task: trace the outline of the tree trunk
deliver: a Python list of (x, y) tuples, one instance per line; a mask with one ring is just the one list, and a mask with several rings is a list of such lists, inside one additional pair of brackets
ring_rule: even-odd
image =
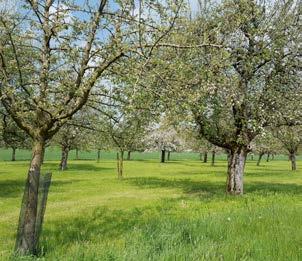
[(38, 204), (36, 222), (35, 233), (35, 237), (37, 248), (39, 247), (39, 238), (42, 231), (42, 228), (46, 206), (48, 195), (49, 189), (51, 182), (52, 173), (47, 173), (44, 175), (41, 174), (40, 178), (38, 194)]
[(121, 152), (117, 152), (117, 165), (118, 179), (122, 179), (123, 177), (123, 165), (124, 155), (124, 151), (119, 151)]
[(131, 160), (131, 151), (128, 151), (127, 155), (127, 159), (128, 161)]
[(269, 154), (268, 152), (266, 161), (269, 162), (270, 156), (270, 152)]
[(101, 150), (99, 148), (97, 151), (97, 163), (101, 162), (100, 161), (101, 154)]
[(165, 153), (166, 151), (165, 150), (161, 150), (161, 161), (159, 162), (164, 163), (165, 163)]
[(34, 142), (32, 153), (32, 158), (29, 169), (25, 187), (22, 202), (17, 233), (15, 251), (22, 255), (29, 254), (35, 254), (37, 250), (38, 239), (36, 235), (37, 207), (38, 207), (38, 197), (40, 174), (41, 166), (43, 157), (43, 153), (45, 142), (43, 139), (41, 139)]
[(291, 163), (291, 167), (292, 171), (293, 171), (297, 170), (296, 161), (296, 154), (294, 153), (290, 153), (290, 156), (289, 156)]
[(207, 163), (208, 155), (208, 153), (206, 152), (204, 152), (204, 157), (203, 162), (206, 163)]
[(215, 160), (216, 152), (214, 151), (212, 151), (211, 165), (212, 166), (216, 165), (215, 164)]
[(244, 146), (243, 148), (236, 148), (231, 151), (228, 156), (228, 165), (227, 186), (226, 191), (228, 194), (237, 195), (242, 195), (243, 193), (243, 177), (246, 159), (247, 154), (247, 150)]
[(167, 160), (170, 161), (171, 152), (169, 151), (168, 150), (167, 156)]
[(262, 158), (264, 154), (265, 153), (260, 153), (259, 156), (257, 163), (257, 166), (260, 166), (260, 163)]
[(12, 150), (12, 154), (11, 161), (16, 161), (16, 148), (13, 147)]
[(65, 146), (62, 146), (62, 152), (61, 156), (60, 169), (61, 170), (63, 171), (67, 169), (68, 156), (69, 152), (69, 148)]
[(254, 159), (254, 154), (251, 154), (251, 161), (255, 160)]
[(200, 161), (202, 161), (202, 153), (200, 151), (199, 156)]
[(116, 156), (118, 157), (116, 157), (117, 161), (117, 168), (118, 178), (119, 176), (120, 170), (119, 157), (119, 153), (118, 151)]
[(79, 160), (79, 150), (80, 149), (76, 148), (76, 160)]
[(45, 163), (44, 162), (44, 160), (46, 147), (45, 145), (43, 148), (42, 156), (42, 160), (41, 164)]

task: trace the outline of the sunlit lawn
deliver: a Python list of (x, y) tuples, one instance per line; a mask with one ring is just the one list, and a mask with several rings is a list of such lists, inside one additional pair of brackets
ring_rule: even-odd
[[(116, 163), (112, 160), (104, 160), (99, 163), (92, 161), (71, 161), (67, 172), (58, 172), (58, 162), (48, 160), (42, 169), (53, 172), (53, 180), (50, 191), (41, 244), (42, 251), (40, 259), (51, 260), (302, 260), (302, 171), (291, 172), (288, 160), (264, 162), (262, 166), (256, 167), (256, 161), (248, 161), (245, 179), (245, 195), (241, 197), (226, 196), (224, 192), (225, 186), (226, 161), (220, 160), (214, 168), (197, 160), (180, 160), (162, 164), (155, 160), (125, 161), (125, 180), (117, 180)], [(0, 257), (4, 260), (10, 259), (13, 248), (21, 198), (28, 162), (21, 161), (15, 162), (1, 161), (0, 167)]]

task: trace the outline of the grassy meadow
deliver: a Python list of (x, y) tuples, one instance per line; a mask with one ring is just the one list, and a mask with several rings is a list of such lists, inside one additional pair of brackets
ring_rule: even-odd
[[(134, 153), (132, 161), (125, 161), (124, 179), (118, 181), (113, 153), (102, 153), (103, 158), (99, 164), (94, 160), (95, 152), (81, 152), (80, 157), (87, 160), (74, 160), (74, 154), (70, 155), (69, 170), (62, 172), (58, 171), (58, 151), (50, 148), (46, 154), (46, 161), (43, 166), (43, 172), (50, 171), (54, 174), (50, 190), (45, 218), (44, 228), (41, 239), (41, 253), (38, 258), (30, 257), (21, 260), (142, 260), (302, 260), (302, 170), (291, 172), (289, 163), (284, 156), (269, 162), (264, 161), (260, 167), (256, 167), (256, 159), (248, 160), (245, 177), (245, 195), (240, 197), (226, 196), (224, 192), (226, 176), (226, 163), (224, 155), (219, 156), (215, 167), (211, 167), (209, 163), (200, 163), (197, 154), (172, 154), (172, 161), (164, 164), (158, 163), (158, 153), (148, 154)], [(0, 221), (0, 260), (19, 260), (11, 255), (13, 249), (21, 199), (28, 162), (24, 161), (9, 162), (9, 151), (3, 149), (0, 154)], [(25, 159), (31, 156), (29, 152), (19, 151), (16, 158)], [(302, 169), (302, 163), (299, 158), (298, 168)]]

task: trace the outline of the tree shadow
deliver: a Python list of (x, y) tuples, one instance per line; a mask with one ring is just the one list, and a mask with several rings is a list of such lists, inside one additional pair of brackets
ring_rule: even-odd
[[(147, 188), (176, 188), (181, 189), (183, 193), (192, 196), (200, 197), (204, 199), (210, 199), (218, 197), (225, 196), (225, 183), (223, 182), (196, 181), (189, 179), (164, 179), (152, 177), (139, 177), (135, 178), (128, 178), (127, 181), (131, 184), (137, 186), (142, 189)], [(302, 186), (292, 183), (285, 183), (287, 184), (279, 183), (255, 182), (244, 183), (244, 194), (248, 195), (252, 193), (258, 192), (264, 195), (274, 193), (295, 194), (302, 194)]]
[(285, 183), (287, 184), (281, 183), (276, 183), (256, 182), (250, 182), (245, 184), (245, 193), (260, 193), (264, 195), (269, 194), (275, 193), (282, 194), (287, 194), (298, 195), (302, 194), (302, 186), (294, 183)]
[[(102, 166), (95, 166), (94, 164), (82, 163), (77, 163), (69, 162), (67, 171), (69, 172), (84, 171), (98, 171), (111, 170), (115, 168), (104, 167)], [(48, 163), (50, 162), (43, 164), (43, 168), (46, 169), (50, 169), (55, 171), (59, 170), (59, 164), (58, 162), (54, 163)], [(64, 172), (65, 171), (61, 172), (64, 173)], [(81, 174), (83, 174), (82, 172)]]
[(96, 238), (100, 239), (117, 238), (124, 234), (133, 230), (142, 224), (146, 224), (144, 212), (144, 209), (135, 208), (130, 211), (122, 210), (110, 210), (105, 207), (97, 207), (93, 211), (80, 215), (80, 214), (76, 217), (69, 218), (64, 220), (59, 220), (53, 221), (51, 227), (44, 226), (43, 235), (41, 239), (41, 244), (45, 252), (51, 252), (56, 250), (56, 245), (67, 245), (72, 244), (75, 242), (86, 242)]
[(295, 177), (295, 176), (291, 174), (295, 174), (294, 172), (292, 173), (291, 170), (280, 169), (276, 169), (270, 170), (266, 168), (256, 167), (260, 169), (258, 169), (254, 168), (246, 170), (245, 174), (244, 175), (248, 177), (282, 177), (286, 176), (290, 177), (291, 176)]
[[(3, 180), (5, 181), (0, 181), (0, 198), (13, 198), (20, 197), (22, 194), (24, 190), (25, 184), (25, 180)], [(50, 189), (53, 187), (58, 187), (70, 184), (81, 181), (81, 180), (60, 181), (55, 180), (57, 181), (52, 181), (51, 184)]]
[(225, 184), (222, 182), (197, 181), (189, 179), (164, 179), (152, 177), (137, 177), (135, 178), (128, 178), (127, 181), (132, 185), (137, 186), (142, 189), (147, 188), (172, 188), (170, 189), (176, 188), (180, 189), (186, 194), (193, 194), (196, 196), (201, 196), (208, 198), (219, 195), (224, 195), (225, 188)]

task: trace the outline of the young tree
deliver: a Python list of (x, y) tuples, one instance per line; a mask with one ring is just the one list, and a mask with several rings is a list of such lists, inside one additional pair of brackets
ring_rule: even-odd
[(281, 151), (281, 146), (280, 141), (274, 137), (271, 131), (267, 130), (265, 130), (259, 135), (255, 138), (251, 144), (251, 150), (256, 153), (258, 154), (257, 166), (260, 166), (261, 161), (262, 157), (266, 154), (269, 155), (273, 155), (280, 151)]
[(15, 123), (8, 115), (4, 114), (2, 116), (1, 132), (2, 134), (2, 141), (5, 147), (13, 149), (12, 150), (11, 160), (14, 161), (16, 160), (16, 150), (19, 149), (27, 149), (31, 146), (31, 142), (29, 136), (22, 130), (17, 127)]
[(148, 134), (146, 136), (145, 141), (147, 145), (148, 148), (152, 150), (159, 150), (160, 152), (160, 162), (165, 164), (166, 160), (166, 154), (167, 152), (169, 156), (169, 152), (174, 151), (180, 150), (183, 144), (183, 142), (179, 135), (174, 127), (170, 125), (166, 118), (161, 117), (161, 119), (159, 123), (153, 123), (153, 124), (149, 126)]
[[(94, 128), (95, 129), (91, 134), (91, 139), (89, 143), (89, 147), (95, 150), (96, 150), (96, 155), (97, 163), (99, 163), (101, 159), (101, 151), (105, 150), (109, 150), (112, 146), (110, 143), (110, 140), (107, 133), (106, 135), (104, 132), (104, 130), (99, 130), (100, 126), (94, 126)], [(98, 122), (97, 119), (96, 122)]]
[(61, 158), (59, 166), (59, 169), (63, 171), (67, 169), (68, 167), (68, 160), (69, 152), (76, 149), (81, 148), (87, 148), (89, 145), (90, 131), (89, 131), (85, 128), (85, 124), (82, 123), (84, 122), (78, 123), (78, 119), (73, 119), (73, 120), (65, 124), (54, 137), (53, 141), (52, 143), (61, 147)]
[(102, 111), (107, 111), (101, 119), (102, 123), (102, 133), (107, 140), (106, 143), (111, 145), (111, 148), (117, 149), (117, 170), (119, 179), (123, 178), (123, 167), (124, 155), (125, 151), (133, 151), (138, 150), (142, 142), (142, 138), (145, 136), (146, 127), (150, 118), (150, 112), (146, 110), (136, 107), (131, 100), (131, 97), (127, 97), (125, 93), (121, 94), (121, 92), (118, 94), (119, 98), (113, 96), (110, 102), (109, 101), (110, 106), (106, 106)]
[(141, 2), (138, 14), (134, 12), (135, 7), (132, 1), (119, 1), (113, 6), (107, 0), (78, 2), (70, 1), (45, 0), (41, 1), (30, 0), (23, 1), (15, 15), (0, 16), (0, 93), (3, 106), (19, 127), (27, 133), (33, 140), (32, 157), (28, 173), (27, 184), (25, 188), (17, 236), (16, 251), (22, 254), (36, 254), (39, 232), (37, 226), (38, 191), (41, 167), (45, 145), (70, 118), (84, 106), (92, 89), (116, 62), (129, 56), (132, 52), (139, 53), (144, 52), (144, 47), (151, 49), (156, 47), (172, 28), (179, 11), (178, 2), (170, 1), (156, 4), (151, 1)]
[(288, 153), (289, 159), (291, 162), (291, 168), (293, 171), (297, 169), (296, 158), (296, 154), (297, 156), (298, 149), (302, 143), (302, 130), (301, 126), (283, 126), (274, 131), (275, 136), (279, 139), (283, 146), (287, 151)]

